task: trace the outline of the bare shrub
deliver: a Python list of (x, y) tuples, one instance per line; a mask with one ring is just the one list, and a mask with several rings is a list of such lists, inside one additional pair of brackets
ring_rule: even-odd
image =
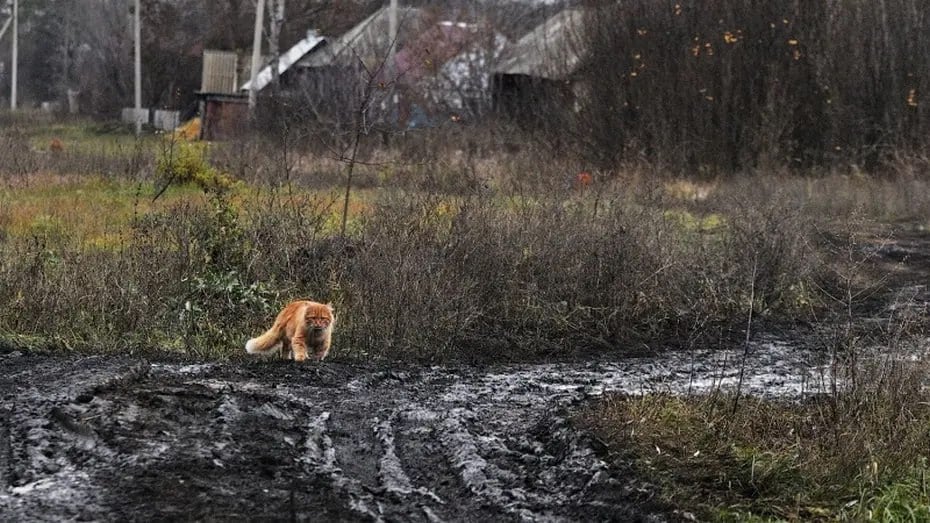
[[(501, 194), (478, 191), (456, 194), (384, 189), (350, 225), (346, 237), (334, 236), (334, 197), (312, 196), (279, 188), (265, 194), (237, 196), (242, 204), (232, 204), (232, 194), (211, 191), (201, 200), (138, 216), (122, 246), (114, 250), (85, 247), (81, 241), (57, 244), (53, 238), (13, 242), (8, 249), (26, 253), (7, 263), (0, 297), (9, 304), (3, 325), (7, 331), (34, 335), (73, 332), (75, 343), (94, 343), (106, 333), (124, 332), (138, 344), (184, 347), (202, 353), (236, 354), (242, 340), (265, 323), (282, 300), (306, 297), (334, 302), (341, 315), (337, 353), (388, 357), (445, 358), (449, 357), (518, 358), (536, 354), (622, 347), (632, 342), (702, 336), (712, 325), (725, 329), (738, 318), (750, 258), (760, 245), (773, 245), (769, 256), (756, 260), (772, 269), (760, 272), (773, 297), (766, 303), (774, 314), (786, 310), (787, 300), (776, 299), (815, 270), (798, 268), (809, 262), (798, 238), (805, 230), (775, 222), (776, 213), (752, 222), (757, 229), (748, 234), (728, 223), (706, 230), (663, 209), (652, 188), (623, 191)], [(50, 324), (39, 319), (51, 313), (56, 317)]]

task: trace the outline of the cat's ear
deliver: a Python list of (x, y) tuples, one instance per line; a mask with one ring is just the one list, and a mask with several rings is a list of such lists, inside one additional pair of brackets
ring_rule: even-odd
[(333, 307), (331, 302), (328, 302), (324, 305), (331, 311), (329, 312), (334, 312), (334, 307)]

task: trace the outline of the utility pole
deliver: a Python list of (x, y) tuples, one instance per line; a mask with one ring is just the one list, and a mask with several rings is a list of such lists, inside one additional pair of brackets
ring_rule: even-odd
[(389, 17), (389, 32), (390, 44), (388, 60), (388, 68), (391, 74), (393, 75), (395, 67), (394, 60), (398, 28), (398, 4), (397, 0), (390, 0)]
[(254, 117), (257, 95), (257, 77), (259, 72), (261, 51), (261, 40), (264, 14), (265, 0), (257, 0), (255, 24), (253, 38), (253, 46), (251, 63), (249, 96), (248, 103), (250, 115)]
[(11, 110), (17, 110), (17, 94), (18, 72), (18, 0), (13, 0), (13, 16), (12, 51), (11, 91), (11, 97), (10, 101), (11, 105)]
[(141, 0), (135, 0), (134, 26), (135, 40), (135, 48), (134, 50), (135, 60), (135, 124), (137, 137), (141, 134), (141, 127), (142, 123), (140, 119), (141, 109), (141, 17), (140, 13), (141, 9)]
[(279, 45), (281, 28), (284, 22), (285, 0), (269, 0), (271, 3), (271, 11), (269, 25), (269, 50), (270, 60), (269, 64), (271, 75), (271, 84), (273, 93), (277, 94), (279, 87), (279, 68), (280, 56)]
[(388, 76), (387, 80), (390, 86), (390, 90), (391, 94), (390, 98), (390, 121), (396, 126), (399, 118), (398, 109), (398, 97), (396, 89), (397, 73), (395, 60), (395, 56), (397, 44), (398, 24), (398, 0), (391, 0), (389, 12), (389, 27), (390, 45), (387, 59), (388, 61), (387, 68)]

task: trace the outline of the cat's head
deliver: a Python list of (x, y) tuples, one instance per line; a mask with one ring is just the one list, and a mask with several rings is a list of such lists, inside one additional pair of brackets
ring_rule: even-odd
[(305, 315), (307, 324), (311, 329), (318, 330), (324, 330), (332, 326), (335, 320), (334, 309), (330, 303), (323, 304), (317, 303), (312, 303), (307, 309)]

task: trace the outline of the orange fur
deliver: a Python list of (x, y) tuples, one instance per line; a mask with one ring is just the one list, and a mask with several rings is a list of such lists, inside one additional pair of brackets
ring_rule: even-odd
[(335, 316), (331, 304), (325, 304), (304, 300), (298, 300), (287, 304), (277, 316), (271, 328), (259, 337), (251, 339), (246, 343), (246, 351), (251, 354), (268, 352), (282, 345), (282, 354), (286, 357), (290, 354), (295, 361), (304, 361), (307, 357), (309, 348), (313, 351), (313, 358), (320, 361), (326, 356), (330, 348)]

